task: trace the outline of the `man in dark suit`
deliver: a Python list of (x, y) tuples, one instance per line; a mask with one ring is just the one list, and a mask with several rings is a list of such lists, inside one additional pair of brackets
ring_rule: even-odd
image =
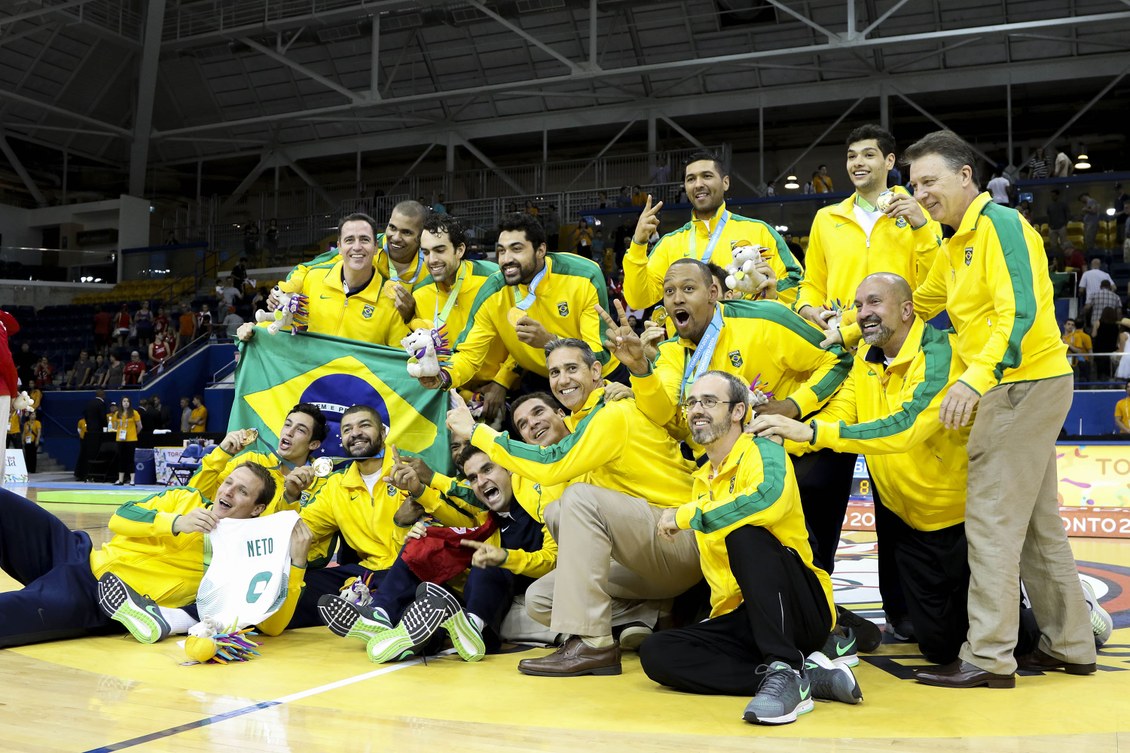
[(104, 434), (104, 428), (107, 423), (107, 409), (104, 390), (98, 390), (95, 395), (84, 407), (83, 412), (86, 428), (85, 433), (80, 442), (80, 450), (74, 473), (76, 481), (84, 481), (86, 477), (87, 463), (98, 455), (99, 450)]

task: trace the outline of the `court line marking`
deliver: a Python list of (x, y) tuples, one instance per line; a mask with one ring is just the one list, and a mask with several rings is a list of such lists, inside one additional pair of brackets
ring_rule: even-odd
[[(261, 702), (198, 720), (101, 747), (88, 750), (84, 753), (110, 753), (196, 729), (212, 725), (261, 710), (296, 701), (397, 671), (424, 663), (421, 657), (381, 668), (362, 674), (287, 695), (273, 700)], [(453, 648), (441, 653), (442, 656), (453, 652)]]

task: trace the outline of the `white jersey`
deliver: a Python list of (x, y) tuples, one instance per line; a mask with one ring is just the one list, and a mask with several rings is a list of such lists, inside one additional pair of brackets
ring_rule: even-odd
[(291, 533), (300, 516), (294, 511), (282, 511), (262, 518), (222, 519), (207, 537), (206, 553), (210, 551), (207, 569), (198, 589), (197, 604), (200, 619), (214, 617), (227, 628), (234, 625), (239, 628), (257, 624), (273, 614), (285, 602), (290, 564), (289, 548)]

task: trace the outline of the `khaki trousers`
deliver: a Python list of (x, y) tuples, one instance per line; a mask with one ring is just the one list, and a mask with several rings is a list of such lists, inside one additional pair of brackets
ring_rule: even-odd
[(1058, 511), (1055, 442), (1070, 407), (1074, 389), (1071, 375), (1042, 380), (1000, 385), (988, 391), (979, 402), (969, 442), (969, 477), (965, 524), (970, 572), (968, 600), (969, 633), (960, 651), (960, 658), (990, 673), (1011, 674), (1017, 666), (1013, 653), (1018, 635), (1020, 584), (1022, 578), (1041, 634), (1040, 648), (1051, 656), (1073, 663), (1094, 663), (1096, 654), (1093, 634), (1074, 559)]
[(702, 578), (696, 543), (692, 531), (680, 531), (672, 541), (660, 539), (655, 530), (663, 509), (648, 504), (645, 500), (588, 484), (572, 484), (559, 499), (546, 507), (546, 524), (559, 545), (557, 568), (528, 587), (525, 604), (531, 617), (559, 633), (586, 636), (610, 636), (615, 601), (618, 625), (626, 621), (622, 613), (640, 605), (646, 613), (654, 613), (656, 608), (638, 603), (672, 598), (687, 590)]

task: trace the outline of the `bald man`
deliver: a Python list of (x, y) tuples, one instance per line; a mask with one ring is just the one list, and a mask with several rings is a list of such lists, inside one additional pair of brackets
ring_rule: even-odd
[(967, 483), (969, 426), (958, 430), (946, 429), (937, 418), (943, 395), (960, 373), (961, 365), (952, 358), (954, 336), (933, 327), (915, 315), (911, 290), (905, 278), (891, 273), (876, 273), (863, 278), (854, 297), (864, 344), (859, 350), (848, 378), (822, 409), (807, 423), (765, 413), (755, 418), (750, 429), (762, 436), (780, 436), (808, 448), (865, 454), (872, 479), (876, 505), (883, 505), (897, 516), (892, 552), (922, 653), (930, 660), (941, 665), (955, 660), (968, 628), (966, 601), (969, 580), (963, 519)]

